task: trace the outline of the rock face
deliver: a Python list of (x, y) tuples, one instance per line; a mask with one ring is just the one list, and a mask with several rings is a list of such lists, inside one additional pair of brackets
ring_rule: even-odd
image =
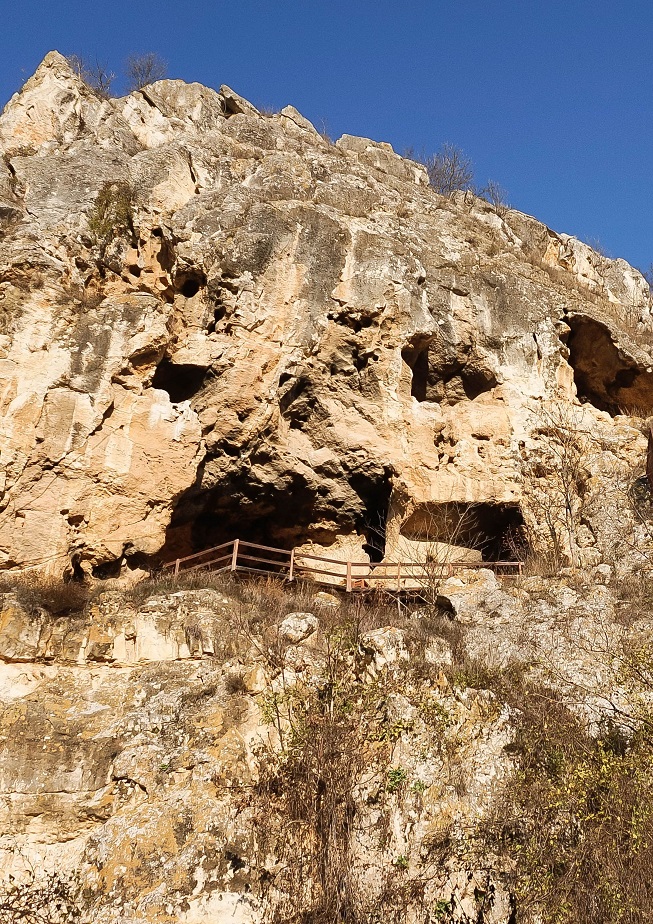
[[(283, 868), (277, 840), (284, 834), (272, 826), (274, 799), (261, 785), (283, 746), (271, 703), (305, 691), (324, 672), (334, 666), (335, 636), (328, 636), (328, 616), (290, 612), (278, 625), (281, 644), (272, 658), (255, 624), (271, 605), (237, 605), (230, 591), (215, 588), (130, 598), (116, 592), (104, 594), (84, 615), (55, 620), (6, 594), (0, 600), (0, 884), (28, 860), (39, 870), (53, 868), (80, 878), (83, 921), (222, 922), (263, 922), (275, 897), (266, 885)], [(353, 853), (362, 892), (373, 906), (392, 878), (429, 878), (427, 902), (448, 901), (461, 912), (474, 910), (476, 889), (488, 883), (487, 863), (462, 851), (435, 874), (436, 852), (483, 816), (512, 766), (504, 748), (511, 738), (507, 712), (498, 712), (488, 692), (452, 690), (444, 679), (433, 689), (413, 687), (401, 678), (410, 665), (403, 631), (393, 626), (364, 633), (342, 662), (340, 680), (363, 692), (373, 705), (374, 723), (364, 731), (369, 736)], [(507, 923), (511, 904), (497, 864), (493, 922)], [(346, 752), (345, 761), (355, 767), (358, 755)], [(310, 624), (308, 633), (294, 630), (301, 624)]]
[[(74, 878), (85, 922), (239, 923), (311, 919), (509, 924), (516, 918), (515, 857), (487, 839), (514, 771), (520, 706), (490, 690), (489, 674), (517, 666), (528, 682), (548, 682), (548, 700), (596, 725), (649, 714), (650, 684), (633, 699), (627, 654), (650, 652), (650, 508), (635, 514), (646, 446), (641, 419), (653, 411), (651, 294), (640, 273), (514, 210), (498, 209), (468, 193), (445, 199), (430, 189), (424, 169), (384, 144), (345, 135), (332, 145), (291, 106), (270, 117), (231, 91), (164, 80), (122, 99), (100, 99), (52, 52), (0, 117), (0, 567), (11, 575), (0, 592), (0, 879), (55, 869)], [(290, 599), (277, 587), (264, 591), (215, 583), (125, 586), (143, 567), (237, 537), (298, 549), (297, 563), (327, 552), (339, 579), (356, 559), (356, 581), (370, 564), (410, 559), (437, 566), (416, 610), (367, 607), (321, 592)], [(524, 553), (525, 544), (571, 567), (568, 575), (503, 582), (481, 563)], [(99, 579), (42, 585), (24, 580), (33, 571)], [(96, 594), (83, 612), (74, 610), (75, 594)], [(505, 823), (501, 835), (527, 836)]]
[[(490, 669), (520, 665), (534, 678), (545, 676), (597, 723), (613, 715), (611, 703), (627, 709), (628, 698), (617, 691), (615, 652), (651, 637), (649, 617), (628, 628), (614, 618), (615, 593), (601, 584), (571, 587), (561, 579), (530, 579), (503, 587), (489, 570), (481, 570), (466, 584), (449, 581), (440, 588), (457, 622), (431, 623), (421, 614), (400, 621), (392, 607), (381, 613), (396, 623), (350, 630), (361, 610), (334, 616), (332, 605), (297, 610), (308, 603), (265, 588), (249, 597), (240, 588), (210, 582), (193, 590), (142, 585), (129, 592), (103, 591), (83, 613), (52, 617), (22, 590), (0, 595), (0, 893), (10, 872), (20, 878), (27, 862), (40, 873), (53, 869), (80, 886), (74, 893), (84, 923), (150, 922), (267, 924), (286, 908), (308, 911), (319, 907), (310, 816), (292, 814), (307, 783), (325, 826), (330, 806), (320, 804), (320, 786), (344, 793), (351, 808), (345, 849), (332, 848), (329, 860), (355, 896), (361, 920), (374, 922), (382, 915), (427, 924), (438, 921), (432, 909), (446, 910), (452, 924), (481, 919), (491, 924), (515, 921), (515, 862), (506, 857), (504, 837), (489, 840), (515, 769), (515, 723), (520, 713), (460, 674), (467, 659), (482, 658)], [(308, 761), (309, 780), (301, 778), (298, 752)], [(329, 715), (339, 734), (329, 748)]]
[[(219, 92), (167, 79), (121, 99), (98, 99), (53, 51), (0, 116), (0, 346), (2, 495), (0, 554), (5, 569), (40, 565), (96, 572), (187, 553), (236, 536), (285, 546), (357, 548), (359, 560), (414, 553), (421, 542), (447, 540), (440, 525), (448, 505), (479, 505), (489, 557), (505, 554), (505, 532), (533, 519), (520, 467), (532, 444), (533, 416), (545, 401), (583, 399), (594, 427), (612, 428), (611, 413), (653, 410), (652, 360), (640, 342), (650, 329), (650, 295), (643, 277), (622, 261), (613, 261), (513, 210), (500, 214), (484, 201), (463, 193), (449, 200), (434, 193), (421, 166), (396, 155), (388, 145), (346, 135), (332, 145), (292, 107), (266, 116), (224, 86)], [(635, 445), (638, 433), (622, 429), (621, 446)]]

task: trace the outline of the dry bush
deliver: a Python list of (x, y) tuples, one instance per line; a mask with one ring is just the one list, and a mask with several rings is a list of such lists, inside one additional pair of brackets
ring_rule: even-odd
[(465, 155), (461, 149), (450, 143), (444, 143), (436, 154), (426, 158), (424, 162), (431, 186), (441, 195), (450, 196), (457, 191), (469, 191), (473, 189), (473, 166), (471, 160)]
[(356, 811), (355, 790), (363, 774), (371, 775), (379, 757), (374, 731), (384, 693), (376, 688), (367, 688), (359, 679), (355, 657), (361, 630), (359, 621), (351, 622), (342, 617), (325, 632), (324, 660), (319, 681), (269, 692), (266, 708), (268, 721), (276, 727), (281, 745), (281, 755), (269, 755), (258, 789), (269, 809), (261, 823), (261, 847), (263, 854), (272, 849), (279, 858), (279, 871), (268, 893), (267, 919), (275, 924), (300, 924), (309, 920), (315, 924), (330, 924), (334, 921), (361, 922), (367, 920), (365, 902), (353, 869), (352, 841)]
[[(515, 725), (515, 737), (510, 749), (517, 769), (484, 832), (486, 843), (493, 852), (502, 846), (514, 864), (515, 919), (530, 924), (634, 924), (653, 919), (653, 743), (647, 724), (634, 711), (629, 718), (630, 730), (604, 718), (598, 734), (592, 732), (580, 713), (572, 711), (557, 692), (530, 681), (522, 668), (484, 676), (481, 681), (509, 706)], [(640, 687), (652, 691), (651, 651), (645, 657), (647, 668)]]
[(92, 596), (92, 591), (89, 585), (76, 581), (68, 581), (57, 577), (40, 574), (34, 572), (12, 578), (6, 575), (0, 584), (0, 592), (15, 594), (21, 607), (35, 616), (42, 609), (55, 616), (74, 614), (82, 612), (88, 604)]
[(133, 55), (128, 58), (126, 64), (126, 69), (128, 80), (128, 92), (140, 90), (146, 86), (165, 78), (167, 73), (167, 64), (158, 54), (151, 52), (139, 55)]
[(135, 236), (134, 217), (135, 191), (127, 182), (120, 180), (105, 182), (99, 190), (92, 210), (89, 216), (88, 222), (89, 230), (93, 233), (103, 252), (114, 237), (127, 233), (133, 240)]
[(0, 924), (73, 924), (80, 920), (81, 914), (79, 903), (79, 884), (76, 879), (58, 871), (47, 872), (38, 870), (26, 863), (26, 870), (20, 875), (15, 877), (11, 875), (0, 885)]
[(108, 69), (107, 65), (96, 58), (93, 62), (79, 55), (71, 55), (67, 59), (69, 65), (74, 72), (100, 99), (108, 99), (111, 95), (111, 87), (116, 75)]
[(549, 559), (557, 569), (569, 563), (575, 569), (579, 563), (577, 536), (585, 507), (589, 500), (586, 488), (589, 478), (591, 457), (596, 450), (593, 440), (591, 420), (585, 420), (585, 410), (568, 402), (557, 402), (540, 406), (533, 415), (532, 432), (537, 442), (529, 454), (522, 459), (522, 472), (528, 492), (528, 503), (533, 519), (542, 527), (539, 539), (542, 565)]
[(507, 199), (507, 191), (498, 183), (489, 179), (486, 185), (476, 193), (482, 198), (489, 202), (498, 216), (503, 217), (510, 208)]

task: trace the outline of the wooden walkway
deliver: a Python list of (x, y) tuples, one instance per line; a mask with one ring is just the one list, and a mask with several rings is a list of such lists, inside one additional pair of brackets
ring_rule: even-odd
[(367, 591), (375, 589), (397, 593), (416, 591), (434, 582), (453, 575), (458, 571), (473, 569), (491, 569), (497, 576), (516, 577), (522, 574), (522, 561), (458, 561), (421, 563), (413, 562), (392, 562), (370, 563), (330, 558), (308, 554), (298, 550), (285, 550), (236, 539), (168, 563), (164, 567), (175, 575), (200, 570), (215, 572), (237, 572), (249, 574), (275, 575), (286, 580), (310, 580), (351, 592)]

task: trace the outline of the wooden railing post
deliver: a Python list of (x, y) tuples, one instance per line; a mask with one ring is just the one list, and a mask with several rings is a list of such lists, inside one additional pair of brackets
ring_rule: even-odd
[(401, 591), (401, 564), (402, 563), (398, 562), (397, 567), (397, 591)]
[(351, 592), (352, 588), (352, 564), (349, 559), (346, 564), (346, 588), (347, 592)]
[(175, 578), (178, 575), (179, 571), (180, 564), (180, 560), (179, 558), (175, 560), (174, 574)]
[(238, 555), (239, 541), (237, 538), (234, 542), (232, 555), (231, 568), (232, 573), (237, 570), (237, 563)]
[(295, 555), (295, 550), (294, 547), (291, 551), (290, 561), (289, 574), (289, 580), (292, 581), (294, 573)]

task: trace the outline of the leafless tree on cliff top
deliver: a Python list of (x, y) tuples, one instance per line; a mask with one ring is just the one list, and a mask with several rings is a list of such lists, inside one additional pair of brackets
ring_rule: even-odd
[(440, 194), (449, 196), (458, 191), (472, 190), (473, 186), (474, 175), (472, 162), (461, 149), (452, 144), (444, 143), (439, 152), (425, 159), (425, 164), (431, 185)]
[(72, 55), (67, 58), (68, 63), (72, 69), (83, 82), (98, 95), (103, 98), (108, 98), (111, 94), (111, 86), (115, 78), (115, 74), (109, 70), (106, 64), (101, 62), (97, 59), (92, 63), (80, 55)]
[(166, 77), (167, 66), (164, 60), (156, 53), (150, 52), (142, 55), (133, 55), (128, 58), (126, 64), (126, 69), (128, 80), (128, 89), (132, 91), (140, 89)]

